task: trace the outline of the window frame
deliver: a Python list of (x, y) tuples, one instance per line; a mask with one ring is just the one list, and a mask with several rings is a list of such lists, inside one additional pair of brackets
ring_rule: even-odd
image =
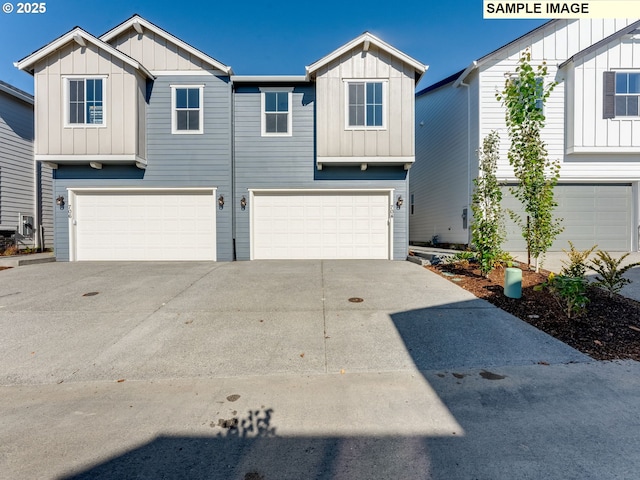
[[(629, 93), (628, 91), (625, 93), (618, 93), (618, 75), (631, 75), (629, 74), (637, 75), (640, 83), (640, 71), (623, 70), (621, 71), (614, 71), (615, 74), (614, 79), (614, 103), (613, 107), (614, 111), (614, 118), (619, 118), (623, 119), (630, 118), (636, 118), (640, 117), (640, 91), (637, 93)], [(617, 100), (622, 97), (635, 97), (637, 102), (636, 113), (631, 115), (627, 114), (618, 114), (618, 104)], [(628, 99), (626, 105), (628, 112)], [(627, 82), (627, 91), (628, 89), (628, 80)]]
[[(177, 135), (198, 135), (204, 133), (204, 84), (170, 84), (171, 94), (171, 133)], [(193, 111), (195, 108), (178, 109), (176, 105), (176, 100), (177, 90), (181, 90), (198, 89), (199, 93), (199, 105), (198, 109), (199, 113), (199, 128), (196, 130), (180, 130), (177, 128), (178, 118), (177, 114), (179, 110)]]
[[(293, 134), (293, 124), (292, 120), (293, 114), (293, 95), (294, 87), (259, 87), (260, 93), (261, 105), (260, 109), (261, 121), (261, 137), (291, 137)], [(287, 111), (287, 132), (267, 132), (267, 114), (281, 114), (285, 112), (266, 112), (266, 93), (287, 93), (288, 110)]]
[[(389, 80), (385, 78), (373, 78), (363, 79), (354, 78), (343, 80), (344, 84), (345, 105), (344, 114), (345, 130), (363, 130), (382, 131), (387, 130), (388, 106), (388, 86)], [(366, 96), (367, 84), (381, 84), (382, 88), (382, 120), (381, 125), (366, 125), (367, 121), (367, 100)], [(351, 125), (349, 112), (350, 106), (350, 98), (349, 87), (354, 84), (364, 84), (364, 91), (365, 97), (364, 102), (364, 114), (365, 116), (364, 125)]]
[[(63, 96), (64, 100), (64, 128), (107, 128), (107, 85), (108, 75), (62, 75), (64, 92)], [(87, 123), (86, 109), (87, 99), (87, 80), (101, 80), (102, 84), (102, 123)], [(71, 85), (71, 81), (78, 81), (83, 80), (84, 90), (84, 97), (83, 101), (85, 113), (85, 118), (83, 123), (71, 122), (70, 114), (71, 98), (70, 91)]]

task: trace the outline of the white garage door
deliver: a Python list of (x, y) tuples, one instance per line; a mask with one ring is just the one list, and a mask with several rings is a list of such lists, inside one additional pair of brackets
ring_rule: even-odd
[[(559, 205), (553, 214), (557, 218), (562, 218), (561, 224), (565, 229), (556, 239), (550, 251), (561, 251), (569, 248), (568, 240), (572, 242), (576, 248), (583, 250), (597, 245), (599, 249), (611, 251), (627, 251), (631, 250), (632, 230), (632, 189), (631, 185), (611, 184), (590, 185), (580, 184), (560, 184), (554, 188), (554, 197)], [(513, 251), (526, 251), (526, 244), (518, 227), (507, 217), (507, 226), (508, 236), (505, 249)], [(511, 193), (505, 192), (502, 206), (520, 212), (521, 206)]]
[(257, 259), (390, 259), (390, 192), (259, 192), (255, 191), (251, 206), (252, 216), (252, 258)]
[(214, 189), (192, 190), (142, 190), (71, 190), (71, 196), (73, 216), (70, 229), (72, 253), (72, 260), (216, 260), (215, 195)]

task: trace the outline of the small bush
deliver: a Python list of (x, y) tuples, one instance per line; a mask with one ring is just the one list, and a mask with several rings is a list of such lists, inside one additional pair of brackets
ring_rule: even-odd
[(464, 266), (468, 266), (470, 262), (476, 260), (476, 253), (469, 251), (461, 251), (454, 254), (453, 256), (446, 259), (446, 263), (451, 264), (458, 264)]
[(586, 295), (587, 287), (587, 280), (583, 277), (574, 277), (562, 275), (555, 275), (551, 273), (546, 282), (534, 288), (536, 290), (541, 290), (546, 287), (556, 299), (565, 312), (568, 318), (575, 318), (585, 313), (589, 300)]
[(10, 256), (17, 255), (19, 252), (18, 246), (12, 245), (5, 248), (5, 249), (2, 253), (3, 256)]
[(587, 268), (587, 261), (589, 256), (595, 249), (598, 245), (595, 245), (589, 249), (583, 251), (577, 250), (571, 241), (569, 241), (570, 249), (569, 251), (562, 249), (568, 255), (568, 261), (562, 261), (563, 265), (561, 272), (562, 275), (576, 278), (585, 276)]
[(618, 259), (613, 258), (608, 252), (599, 250), (596, 254), (597, 257), (591, 261), (591, 267), (597, 274), (595, 285), (607, 291), (610, 297), (619, 292), (623, 287), (632, 281), (623, 277), (624, 273), (628, 270), (636, 266), (640, 265), (640, 262), (633, 263), (622, 267), (620, 266), (622, 262), (630, 253), (626, 253)]

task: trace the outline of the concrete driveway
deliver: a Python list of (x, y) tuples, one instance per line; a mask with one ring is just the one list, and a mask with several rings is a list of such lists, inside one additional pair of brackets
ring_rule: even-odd
[[(268, 261), (225, 263), (52, 263), (0, 271), (0, 470), (2, 478), (210, 478), (252, 480), (315, 478), (443, 478), (629, 478), (620, 475), (640, 468), (640, 460), (632, 451), (639, 440), (636, 414), (639, 371), (638, 363), (600, 364), (422, 268), (407, 262), (371, 261)], [(603, 453), (618, 456), (615, 465), (602, 460)], [(502, 458), (486, 462), (498, 450)]]

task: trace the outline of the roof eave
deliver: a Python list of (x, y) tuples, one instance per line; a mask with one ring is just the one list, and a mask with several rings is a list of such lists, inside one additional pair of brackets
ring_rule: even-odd
[[(161, 36), (183, 49), (228, 75), (233, 75), (232, 67), (224, 64), (209, 56), (154, 24), (136, 14), (99, 37), (104, 42), (108, 42), (122, 33), (131, 28), (137, 29), (141, 26), (153, 32), (153, 33)], [(134, 26), (135, 23), (138, 27)]]
[(140, 71), (146, 76), (151, 79), (155, 78), (146, 68), (137, 61), (90, 34), (79, 27), (75, 27), (74, 29), (21, 60), (14, 63), (15, 67), (28, 73), (33, 74), (33, 67), (36, 63), (54, 52), (63, 46), (72, 41), (78, 42), (78, 36), (82, 39), (108, 52), (125, 63)]
[(369, 32), (365, 32), (359, 36), (335, 50), (329, 54), (305, 68), (307, 77), (311, 78), (317, 70), (358, 46), (367, 42), (374, 45), (399, 59), (413, 68), (417, 74), (416, 79), (416, 84), (428, 68), (427, 66), (400, 51), (394, 47), (388, 44)]

